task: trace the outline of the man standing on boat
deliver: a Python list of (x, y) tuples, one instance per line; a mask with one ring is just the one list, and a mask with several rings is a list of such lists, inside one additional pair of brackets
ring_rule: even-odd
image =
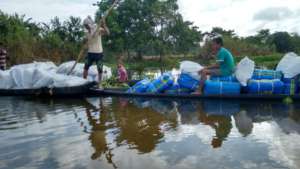
[(206, 79), (207, 81), (207, 76), (229, 76), (233, 74), (235, 69), (235, 61), (233, 56), (230, 51), (223, 47), (223, 40), (221, 36), (216, 36), (218, 37), (213, 38), (212, 43), (212, 51), (215, 56), (216, 54), (217, 59), (217, 63), (214, 65), (213, 65), (206, 67), (199, 72), (199, 73), (201, 76), (200, 84), (198, 89), (196, 93), (194, 94), (202, 94), (203, 89)]
[(7, 56), (7, 52), (3, 46), (3, 43), (0, 42), (0, 70), (4, 70), (2, 71), (6, 70), (6, 62), (8, 58)]
[(86, 39), (88, 46), (88, 53), (85, 59), (84, 73), (83, 74), (84, 78), (86, 79), (88, 75), (88, 71), (91, 65), (95, 62), (97, 66), (99, 83), (99, 88), (101, 88), (101, 84), (103, 69), (103, 60), (104, 54), (103, 56), (102, 37), (104, 35), (108, 35), (111, 33), (110, 32), (106, 24), (106, 23), (105, 19), (101, 19), (100, 22), (100, 26), (97, 26), (94, 22), (90, 16), (88, 16), (84, 21), (84, 26), (87, 31), (86, 34)]

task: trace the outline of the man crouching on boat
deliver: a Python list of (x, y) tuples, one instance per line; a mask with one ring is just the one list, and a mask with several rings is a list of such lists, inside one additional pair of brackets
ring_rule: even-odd
[(104, 54), (103, 56), (102, 37), (104, 35), (109, 35), (110, 33), (108, 28), (104, 19), (100, 19), (100, 27), (97, 26), (94, 22), (90, 16), (88, 16), (84, 21), (84, 26), (87, 31), (86, 34), (85, 41), (87, 41), (88, 47), (88, 53), (85, 59), (85, 64), (84, 68), (83, 77), (86, 79), (88, 75), (88, 71), (91, 65), (95, 62), (97, 66), (99, 83), (99, 88), (102, 88), (101, 84), (103, 69), (103, 60)]
[(219, 36), (212, 39), (212, 51), (215, 56), (216, 54), (217, 59), (217, 63), (214, 65), (213, 65), (206, 67), (199, 72), (199, 73), (201, 76), (200, 84), (198, 90), (194, 93), (197, 94), (202, 94), (203, 89), (206, 79), (207, 81), (207, 76), (229, 76), (233, 74), (234, 73), (235, 65), (235, 61), (233, 56), (230, 51), (223, 47), (223, 40), (221, 36)]

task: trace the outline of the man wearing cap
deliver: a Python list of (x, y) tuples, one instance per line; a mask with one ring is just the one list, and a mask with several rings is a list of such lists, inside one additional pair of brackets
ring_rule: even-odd
[(88, 71), (90, 67), (93, 63), (96, 63), (98, 72), (99, 86), (101, 89), (101, 84), (103, 69), (103, 60), (104, 54), (103, 56), (102, 37), (104, 35), (109, 35), (110, 33), (109, 29), (108, 28), (104, 19), (101, 19), (99, 28), (94, 22), (90, 16), (88, 16), (84, 21), (84, 26), (86, 30), (86, 37), (85, 41), (87, 41), (88, 47), (88, 53), (85, 59), (84, 73), (83, 74), (84, 78), (86, 79), (88, 75)]
[(7, 52), (3, 46), (3, 45), (0, 41), (0, 70), (5, 70), (6, 68), (6, 62), (8, 58), (7, 56)]

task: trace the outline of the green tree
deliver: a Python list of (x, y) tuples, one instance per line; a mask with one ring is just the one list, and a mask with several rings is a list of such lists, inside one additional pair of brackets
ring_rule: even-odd
[[(143, 55), (159, 55), (161, 59), (166, 55), (170, 54), (174, 54), (178, 52), (185, 53), (189, 52), (193, 48), (200, 42), (201, 33), (199, 32), (197, 27), (192, 26), (192, 23), (183, 21), (182, 16), (179, 14), (178, 9), (177, 0), (168, 0), (164, 1), (156, 0), (124, 0), (114, 12), (107, 19), (107, 21), (112, 33), (104, 42), (110, 51), (127, 53), (128, 57), (133, 52), (140, 60)], [(96, 16), (97, 20), (101, 17), (108, 8), (111, 2), (107, 0), (105, 0), (97, 3), (99, 9)]]
[(293, 43), (291, 35), (287, 32), (277, 32), (273, 34), (272, 37), (271, 43), (273, 43), (276, 47), (277, 52), (284, 53), (292, 51), (296, 50), (295, 49), (295, 47)]

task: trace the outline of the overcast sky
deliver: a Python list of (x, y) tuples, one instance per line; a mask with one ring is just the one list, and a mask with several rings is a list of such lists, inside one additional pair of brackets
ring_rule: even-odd
[[(203, 31), (209, 31), (213, 27), (218, 26), (227, 29), (233, 29), (240, 35), (244, 36), (254, 34), (261, 29), (271, 29), (272, 32), (277, 31), (281, 31), (298, 32), (300, 35), (300, 0), (179, 0), (180, 11), (186, 20), (192, 21)], [(20, 14), (26, 14), (27, 17), (30, 17), (39, 22), (47, 22), (56, 15), (61, 19), (65, 19), (72, 15), (83, 18), (87, 15), (94, 15), (97, 8), (91, 5), (97, 0), (14, 0), (0, 0), (0, 9), (3, 11), (11, 14), (16, 12)]]

